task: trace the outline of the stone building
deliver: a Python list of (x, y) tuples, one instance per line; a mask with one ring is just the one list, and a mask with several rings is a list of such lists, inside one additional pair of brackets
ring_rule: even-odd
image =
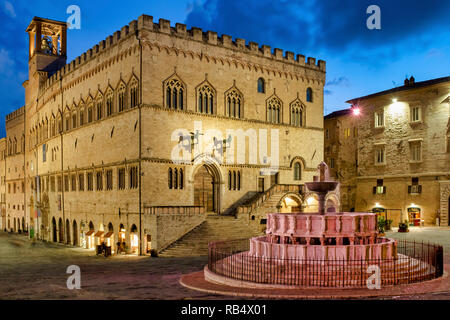
[(358, 165), (356, 181), (356, 211), (373, 210), (383, 212), (394, 221), (394, 227), (402, 220), (417, 224), (434, 225), (439, 216), (441, 225), (449, 226), (450, 178), (450, 131), (449, 112), (450, 76), (416, 83), (412, 77), (405, 80), (404, 85), (396, 88), (349, 100), (354, 108), (359, 108), (361, 114), (355, 118), (358, 123)]
[(0, 141), (0, 230), (7, 230), (6, 217), (6, 153), (6, 138), (2, 138)]
[(310, 180), (323, 156), (323, 89), (325, 78), (325, 61), (286, 52), (238, 39), (193, 27), (189, 31), (182, 23), (171, 27), (169, 21), (161, 19), (155, 24), (151, 16), (142, 15), (66, 65), (67, 48), (66, 23), (34, 17), (27, 30), (29, 37), (29, 78), (25, 83), (25, 106), (7, 116), (7, 168), (6, 219), (25, 219), (25, 229), (33, 227), (38, 238), (90, 247), (104, 240), (116, 251), (115, 244), (125, 242), (127, 252), (144, 253), (151, 249), (159, 252), (207, 219), (205, 212), (219, 216), (233, 214), (245, 223), (264, 223), (265, 208), (281, 207), (287, 195), (295, 202), (290, 208), (305, 209), (303, 182)]
[(329, 167), (330, 176), (335, 180), (340, 182), (340, 207), (343, 212), (355, 211), (356, 191), (357, 155), (357, 115), (350, 109), (343, 109), (324, 116), (324, 159)]

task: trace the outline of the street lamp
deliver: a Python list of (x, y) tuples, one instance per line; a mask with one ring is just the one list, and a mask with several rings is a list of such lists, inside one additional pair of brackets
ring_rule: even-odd
[(351, 108), (353, 115), (358, 116), (360, 115), (361, 111), (359, 107), (360, 106), (354, 105), (353, 104)]

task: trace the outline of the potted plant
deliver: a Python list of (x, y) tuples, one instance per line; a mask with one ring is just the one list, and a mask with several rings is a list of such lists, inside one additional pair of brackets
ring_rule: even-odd
[(380, 237), (385, 235), (385, 231), (386, 221), (384, 217), (380, 216), (378, 216), (377, 223), (377, 229)]
[(399, 223), (399, 227), (398, 232), (409, 232), (408, 225), (407, 221), (403, 222), (401, 222)]

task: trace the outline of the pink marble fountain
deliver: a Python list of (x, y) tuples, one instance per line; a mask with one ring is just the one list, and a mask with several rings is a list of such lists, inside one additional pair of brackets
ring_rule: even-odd
[(305, 183), (308, 189), (318, 195), (319, 212), (306, 214), (300, 213), (276, 213), (268, 214), (266, 235), (250, 239), (250, 255), (258, 257), (285, 259), (306, 259), (325, 260), (335, 259), (344, 260), (392, 258), (396, 256), (396, 240), (377, 237), (377, 217), (375, 213), (338, 212), (328, 213), (324, 212), (326, 194), (335, 189), (338, 183), (334, 181), (329, 181), (327, 165), (322, 161), (319, 166), (319, 177), (315, 176), (314, 181)]
[(368, 266), (375, 264), (381, 268), (383, 283), (400, 283), (415, 277), (423, 277), (428, 266), (413, 259), (408, 261), (405, 256), (397, 253), (397, 241), (377, 236), (377, 216), (373, 213), (351, 212), (341, 212), (325, 213), (324, 207), (326, 194), (337, 187), (337, 182), (329, 180), (327, 165), (323, 162), (318, 166), (319, 176), (314, 176), (314, 181), (306, 183), (307, 188), (318, 195), (319, 209), (317, 213), (268, 213), (266, 235), (251, 238), (248, 249), (241, 250), (233, 249), (234, 243), (220, 242), (210, 243), (209, 264), (204, 268), (205, 281), (231, 286), (253, 288), (287, 288), (331, 286), (340, 287), (357, 287), (365, 284), (368, 275), (366, 271)]

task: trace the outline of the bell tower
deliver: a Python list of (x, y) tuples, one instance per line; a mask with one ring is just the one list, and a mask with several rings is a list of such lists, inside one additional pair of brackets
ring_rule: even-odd
[(67, 43), (67, 24), (63, 22), (36, 17), (35, 16), (26, 30), (29, 35), (29, 77), (32, 78), (33, 74), (39, 71), (47, 72), (49, 76), (65, 65), (67, 56), (66, 57)]

